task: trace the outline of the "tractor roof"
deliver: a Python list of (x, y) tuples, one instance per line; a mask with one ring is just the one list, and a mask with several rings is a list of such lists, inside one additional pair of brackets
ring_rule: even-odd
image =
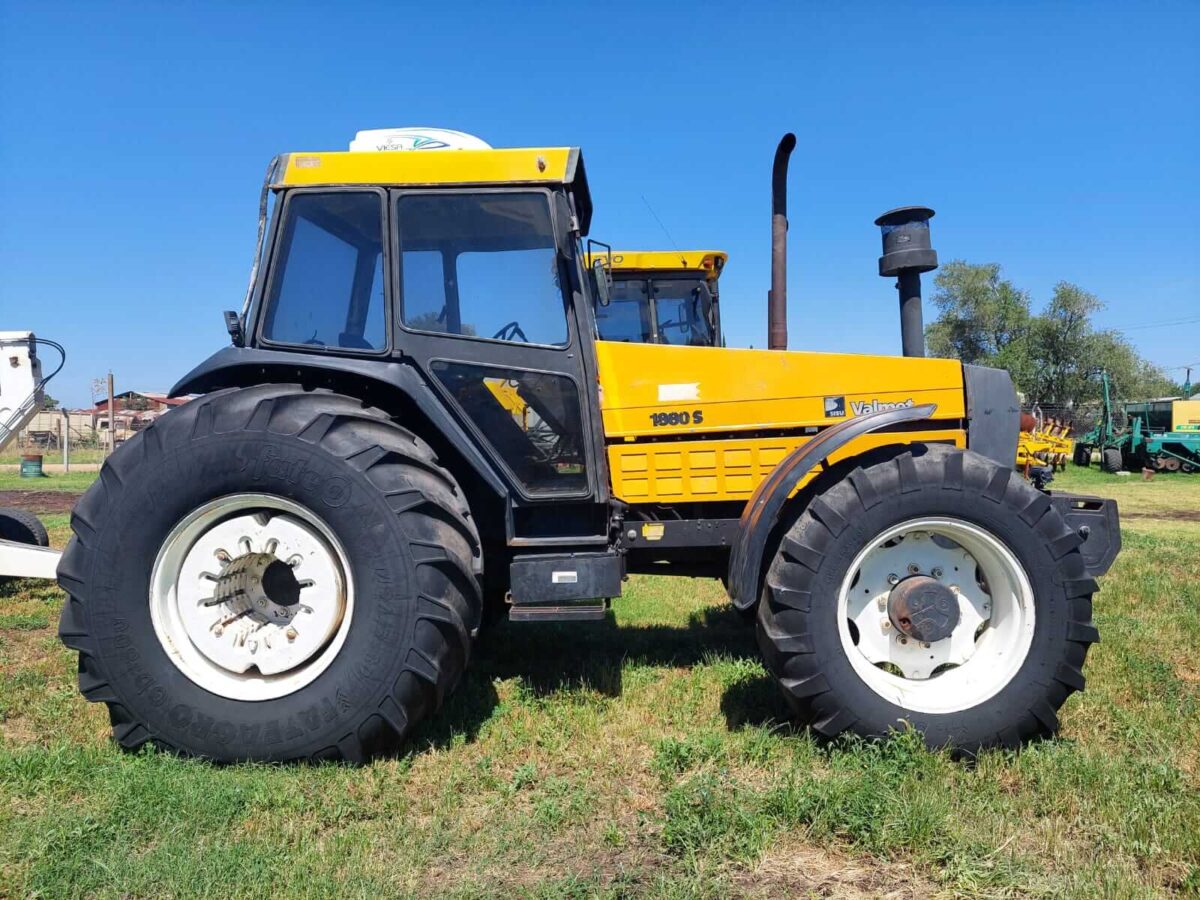
[(325, 152), (282, 154), (272, 188), (346, 185), (425, 186), (565, 185), (573, 192), (582, 233), (587, 234), (592, 212), (590, 196), (581, 153), (577, 147), (373, 152)]
[[(611, 266), (614, 271), (704, 271), (712, 278), (720, 274), (728, 258), (728, 254), (723, 251), (714, 250), (658, 251), (624, 251), (614, 250), (611, 254)], [(604, 258), (608, 253), (595, 252), (589, 255), (588, 263), (589, 267), (593, 258)]]

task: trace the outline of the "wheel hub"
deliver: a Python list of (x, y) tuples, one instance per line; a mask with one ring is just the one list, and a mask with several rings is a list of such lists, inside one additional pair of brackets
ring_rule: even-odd
[(960, 613), (958, 597), (945, 585), (930, 576), (916, 575), (899, 582), (890, 592), (887, 603), (887, 612), (892, 625), (901, 633), (919, 642), (934, 643), (950, 636), (959, 623)]
[(898, 523), (869, 541), (850, 564), (838, 596), (841, 643), (854, 670), (874, 692), (905, 709), (942, 713), (968, 708), (993, 695), (1016, 674), (1029, 649), (1034, 621), (1032, 590), (1022, 566), (1003, 543), (984, 528), (960, 519), (942, 516), (927, 516)]
[(312, 680), (336, 656), (351, 614), (351, 589), (344, 554), (327, 528), (308, 511), (286, 500), (265, 495), (237, 495), (207, 504), (182, 521), (164, 543), (152, 577), (151, 610), (156, 632), (172, 660), (194, 681), (212, 692), (238, 699), (259, 700), (292, 692)]

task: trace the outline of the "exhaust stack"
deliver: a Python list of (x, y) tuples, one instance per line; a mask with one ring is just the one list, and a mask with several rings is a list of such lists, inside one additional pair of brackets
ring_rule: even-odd
[(772, 174), (771, 265), (771, 286), (768, 296), (768, 348), (772, 350), (786, 350), (788, 341), (787, 334), (786, 259), (788, 223), (787, 218), (787, 174), (789, 158), (796, 145), (796, 136), (789, 132), (781, 140), (775, 152)]
[(934, 210), (920, 206), (898, 208), (885, 213), (874, 221), (882, 231), (883, 253), (879, 260), (879, 274), (883, 277), (897, 276), (900, 310), (902, 350), (904, 356), (924, 357), (923, 319), (920, 274), (938, 268), (937, 254), (931, 247), (929, 220), (935, 215)]

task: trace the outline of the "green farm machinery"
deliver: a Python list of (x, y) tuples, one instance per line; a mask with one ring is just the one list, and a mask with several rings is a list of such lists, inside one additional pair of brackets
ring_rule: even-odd
[(1073, 455), (1075, 465), (1088, 466), (1094, 450), (1099, 451), (1101, 468), (1106, 472), (1135, 471), (1146, 468), (1161, 471), (1195, 472), (1200, 470), (1200, 399), (1190, 399), (1190, 378), (1182, 397), (1122, 403), (1125, 421), (1124, 427), (1118, 427), (1115, 420), (1110, 381), (1105, 371), (1101, 375), (1103, 388), (1103, 405), (1096, 426), (1077, 440)]

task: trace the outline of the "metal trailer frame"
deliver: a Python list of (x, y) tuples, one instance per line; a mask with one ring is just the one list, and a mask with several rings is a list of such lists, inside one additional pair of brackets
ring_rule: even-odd
[[(21, 401), (12, 406), (0, 405), (0, 451), (11, 444), (19, 431), (30, 422), (43, 405), (45, 384), (60, 371), (66, 355), (60, 344), (37, 337), (30, 331), (0, 331), (0, 351), (6, 362), (0, 369), (0, 398), (21, 397)], [(17, 577), (54, 579), (61, 552), (45, 547), (0, 538), (0, 577)], [(44, 375), (36, 351), (38, 343), (48, 345), (59, 351), (63, 358), (58, 367), (48, 375)]]

